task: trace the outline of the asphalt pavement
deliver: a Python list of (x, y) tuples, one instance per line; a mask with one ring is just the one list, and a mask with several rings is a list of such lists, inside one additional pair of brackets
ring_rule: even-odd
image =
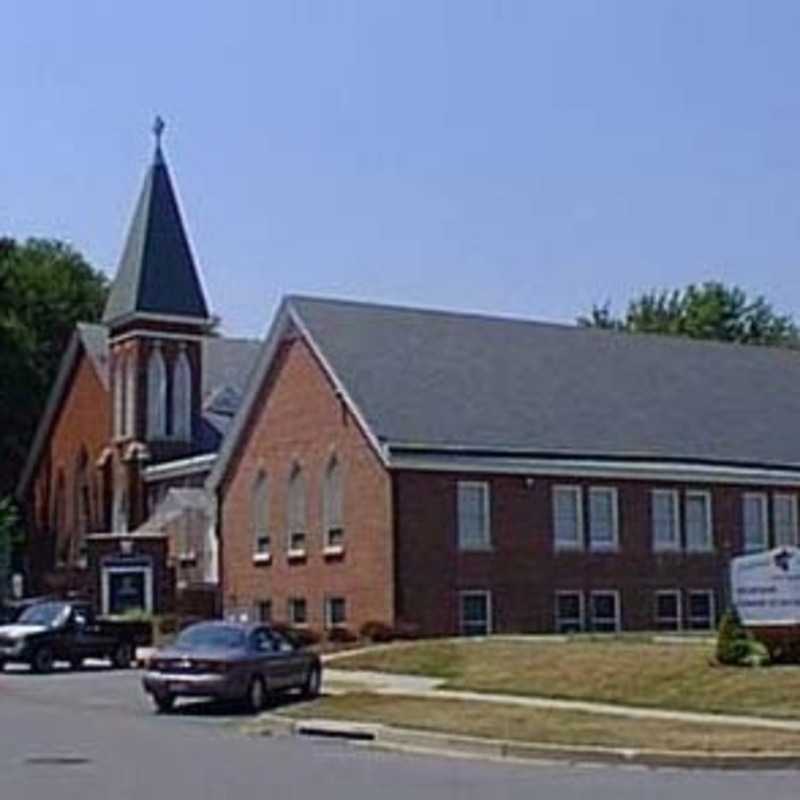
[(0, 674), (0, 800), (149, 800), (165, 796), (173, 800), (262, 800), (296, 800), (319, 797), (328, 800), (420, 799), (511, 800), (628, 800), (635, 797), (650, 800), (735, 800), (763, 796), (776, 800), (796, 800), (799, 774), (792, 772), (735, 773), (614, 767), (558, 763), (511, 764), (386, 752), (349, 744), (289, 737), (253, 738), (242, 735), (238, 727), (248, 719), (236, 708), (195, 702), (181, 707), (174, 716), (155, 716), (140, 689), (138, 672), (95, 669), (38, 676), (19, 670)]

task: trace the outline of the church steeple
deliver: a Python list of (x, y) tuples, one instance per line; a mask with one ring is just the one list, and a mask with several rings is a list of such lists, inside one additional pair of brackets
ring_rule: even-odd
[(113, 329), (143, 316), (176, 317), (191, 325), (210, 326), (211, 319), (161, 146), (161, 138), (164, 128), (163, 120), (157, 116), (153, 129), (156, 141), (153, 160), (147, 171), (118, 268), (104, 312), (103, 321)]

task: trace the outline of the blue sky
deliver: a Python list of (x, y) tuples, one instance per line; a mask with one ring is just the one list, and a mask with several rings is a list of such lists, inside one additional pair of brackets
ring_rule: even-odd
[(152, 147), (150, 124), (156, 111), (166, 118), (165, 147), (212, 305), (230, 334), (260, 335), (282, 293), (301, 292), (568, 321), (610, 297), (618, 310), (635, 291), (717, 278), (764, 293), (780, 310), (800, 315), (800, 2), (627, 0), (322, 2), (43, 2), (0, 1), (0, 234), (63, 237), (112, 274)]

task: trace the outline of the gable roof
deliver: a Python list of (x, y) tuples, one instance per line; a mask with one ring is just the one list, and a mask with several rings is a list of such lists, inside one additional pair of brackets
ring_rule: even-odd
[[(453, 453), (652, 460), (800, 469), (800, 444), (793, 435), (800, 422), (800, 351), (609, 331), (514, 319), (297, 296), (286, 298), (284, 312), (308, 338), (391, 465), (392, 453), (406, 450)], [(236, 441), (226, 441), (209, 482), (213, 486), (220, 480)], [(246, 415), (250, 390), (238, 415)]]
[(126, 242), (103, 316), (103, 321), (108, 324), (123, 320), (137, 314), (157, 314), (207, 320), (210, 316), (163, 153), (158, 145), (152, 165), (148, 169), (129, 230)]
[(15, 497), (21, 502), (31, 480), (47, 438), (50, 434), (70, 385), (81, 354), (86, 354), (102, 387), (108, 392), (109, 382), (107, 336), (105, 326), (86, 323), (79, 323), (72, 335), (60, 363), (56, 378), (50, 390), (43, 414), (40, 419), (15, 491)]

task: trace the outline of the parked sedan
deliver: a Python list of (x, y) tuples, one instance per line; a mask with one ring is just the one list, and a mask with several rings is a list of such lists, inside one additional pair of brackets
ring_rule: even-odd
[(264, 708), (268, 694), (298, 688), (308, 697), (316, 696), (320, 689), (322, 672), (319, 657), (315, 654), (297, 647), (278, 632), (267, 626), (224, 622), (202, 622), (186, 628), (171, 646), (157, 651), (150, 660), (143, 678), (143, 688), (152, 698), (159, 713), (170, 711), (177, 697), (192, 697), (225, 700), (243, 700), (251, 711), (256, 712)]

